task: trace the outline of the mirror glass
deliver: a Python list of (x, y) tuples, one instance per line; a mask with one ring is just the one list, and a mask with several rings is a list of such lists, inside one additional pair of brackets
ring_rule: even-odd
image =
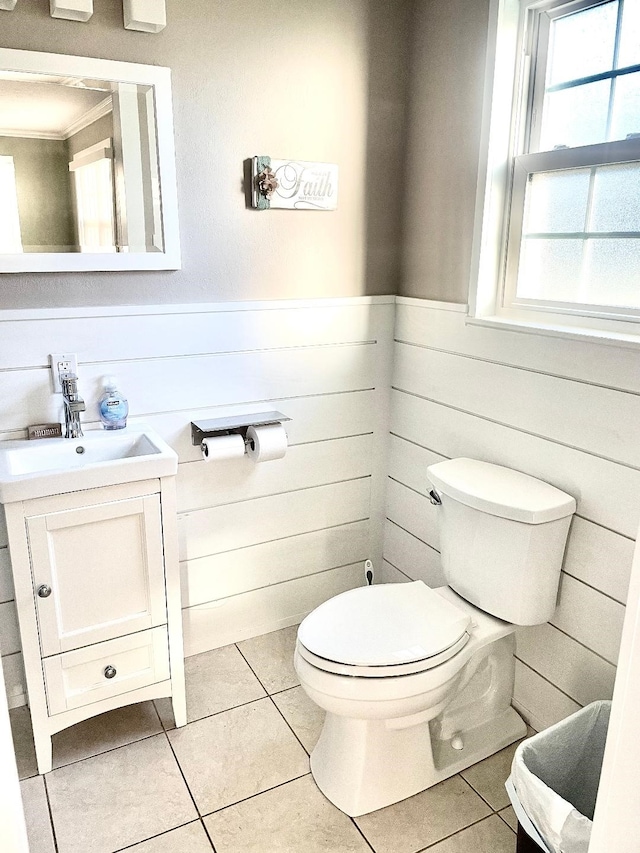
[[(23, 51), (0, 50), (0, 271), (116, 269), (174, 269), (179, 267), (170, 95), (168, 69)], [(96, 77), (91, 73), (99, 70), (106, 73)]]

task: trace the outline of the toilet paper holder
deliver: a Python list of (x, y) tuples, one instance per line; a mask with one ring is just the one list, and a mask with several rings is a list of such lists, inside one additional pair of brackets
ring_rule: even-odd
[(290, 421), (291, 418), (277, 411), (264, 412), (205, 420), (191, 423), (192, 445), (200, 446), (203, 439), (228, 434), (237, 433), (241, 434), (246, 443), (246, 434), (249, 426), (262, 426)]

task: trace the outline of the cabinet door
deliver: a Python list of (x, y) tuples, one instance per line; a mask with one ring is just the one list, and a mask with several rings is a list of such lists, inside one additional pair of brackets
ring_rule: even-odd
[(152, 495), (28, 517), (26, 523), (42, 653), (44, 657), (157, 626), (166, 622), (166, 609), (163, 553), (159, 495)]

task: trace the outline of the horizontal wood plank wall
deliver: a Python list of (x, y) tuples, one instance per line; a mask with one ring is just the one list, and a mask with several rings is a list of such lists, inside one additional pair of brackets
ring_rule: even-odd
[(428, 500), (427, 466), (445, 458), (467, 456), (512, 467), (550, 482), (576, 497), (578, 508), (571, 527), (564, 563), (557, 609), (549, 625), (518, 629), (514, 703), (534, 729), (544, 728), (592, 700), (611, 697), (640, 506), (640, 445), (636, 439), (640, 410), (640, 375), (636, 351), (617, 347), (465, 325), (464, 307), (399, 297), (396, 312), (395, 349), (383, 580), (421, 579), (433, 586), (444, 583), (438, 559), (437, 511)]
[[(150, 423), (179, 454), (177, 485), (186, 655), (193, 654), (295, 623), (326, 598), (363, 582), (363, 561), (369, 557), (381, 565), (394, 315), (394, 297), (374, 298), (58, 311), (0, 312), (0, 438), (23, 437), (26, 424), (61, 420), (61, 401), (51, 393), (48, 356), (52, 351), (77, 353), (80, 390), (88, 406), (82, 422), (97, 425), (102, 376), (113, 373), (130, 402), (130, 415)], [(247, 459), (205, 464), (190, 437), (190, 421), (278, 408), (293, 419), (287, 426), (289, 449), (284, 459), (255, 465)], [(22, 665), (6, 535), (0, 507), (0, 640), (10, 705), (24, 703)]]

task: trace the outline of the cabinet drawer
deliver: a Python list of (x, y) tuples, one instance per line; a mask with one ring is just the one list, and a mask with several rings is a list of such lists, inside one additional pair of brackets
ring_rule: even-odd
[(43, 664), (49, 714), (52, 715), (93, 703), (112, 696), (128, 692), (169, 678), (168, 636), (166, 626), (161, 626), (153, 629), (122, 637), (44, 659)]

